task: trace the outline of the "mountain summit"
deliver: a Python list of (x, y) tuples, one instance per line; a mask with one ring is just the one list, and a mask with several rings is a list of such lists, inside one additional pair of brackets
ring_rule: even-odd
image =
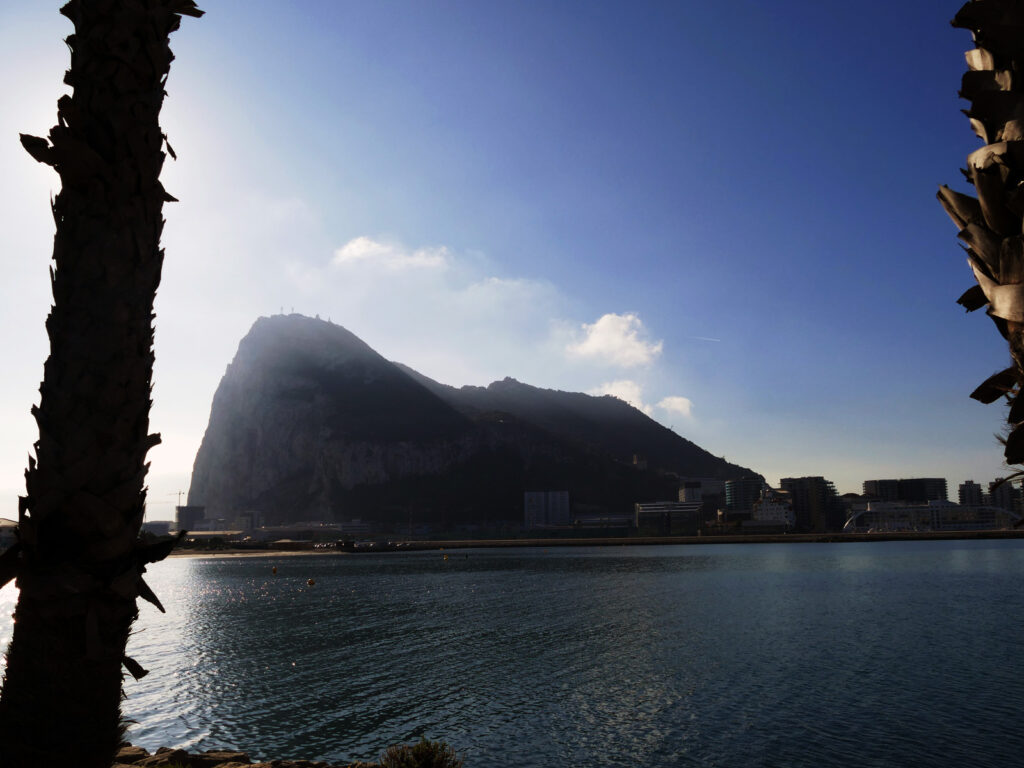
[[(617, 398), (541, 389), (508, 378), (485, 387), (450, 388), (399, 364), (389, 362), (344, 327), (294, 314), (259, 318), (243, 339), (214, 396), (209, 423), (195, 461), (188, 503), (206, 506), (208, 517), (230, 517), (250, 509), (262, 512), (268, 524), (315, 520), (371, 519), (382, 522), (415, 520), (449, 524), (521, 519), (524, 490), (569, 490), (574, 503), (609, 512), (627, 511), (635, 501), (675, 499), (679, 476), (729, 478), (755, 474), (751, 470), (727, 463), (672, 432)], [(636, 455), (646, 459), (647, 470), (632, 465)]]

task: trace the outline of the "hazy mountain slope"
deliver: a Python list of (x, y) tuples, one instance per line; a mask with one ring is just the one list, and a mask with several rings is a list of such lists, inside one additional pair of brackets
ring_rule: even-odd
[(508, 378), (485, 387), (465, 386), (459, 389), (436, 382), (402, 365), (404, 370), (454, 407), (468, 415), (481, 412), (505, 412), (566, 438), (602, 451), (621, 461), (630, 462), (635, 454), (645, 458), (650, 467), (687, 476), (726, 479), (756, 475), (751, 469), (726, 462), (660, 424), (629, 404), (612, 396), (597, 397), (584, 394), (537, 388)]
[(436, 458), (442, 447), (474, 431), (473, 423), (342, 327), (296, 315), (260, 318), (241, 343), (214, 396), (209, 424), (194, 464), (189, 501), (225, 513), (252, 508), (283, 507), (291, 513), (323, 514), (330, 511), (329, 486), (370, 480), (385, 481), (397, 470), (437, 471), (442, 463)]
[[(209, 516), (228, 518), (251, 508), (263, 512), (268, 522), (364, 517), (402, 521), (407, 518), (453, 523), (519, 518), (524, 490), (568, 489), (575, 503), (606, 511), (628, 511), (634, 501), (674, 498), (678, 481), (653, 467), (684, 474), (723, 477), (751, 473), (714, 457), (619, 400), (534, 388), (509, 379), (488, 386), (453, 389), (385, 359), (347, 330), (327, 322), (295, 315), (260, 318), (242, 341), (214, 396), (209, 424), (195, 462), (188, 503), (207, 506)], [(631, 465), (634, 452), (649, 458), (653, 471), (639, 471)]]

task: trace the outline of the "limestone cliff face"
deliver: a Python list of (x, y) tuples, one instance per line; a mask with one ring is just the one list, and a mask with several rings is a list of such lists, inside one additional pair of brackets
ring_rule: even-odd
[(329, 514), (333, 489), (386, 482), (396, 476), (436, 473), (465, 453), (472, 423), (340, 326), (295, 315), (259, 319), (241, 343), (214, 396), (209, 425), (196, 458), (188, 502), (207, 505), (209, 514), (222, 515), (256, 508), (282, 520), (298, 514)]
[[(452, 522), (519, 516), (523, 491), (532, 488), (569, 488), (575, 498), (621, 507), (646, 498), (674, 497), (674, 481), (663, 472), (728, 477), (752, 473), (711, 456), (618, 400), (538, 389), (509, 380), (487, 387), (450, 388), (388, 361), (342, 327), (297, 315), (260, 318), (242, 341), (214, 396), (209, 424), (194, 464), (188, 504), (206, 505), (208, 516), (229, 518), (246, 510), (260, 510), (268, 523), (409, 515)], [(632, 454), (650, 451), (660, 472), (641, 472), (628, 465)]]

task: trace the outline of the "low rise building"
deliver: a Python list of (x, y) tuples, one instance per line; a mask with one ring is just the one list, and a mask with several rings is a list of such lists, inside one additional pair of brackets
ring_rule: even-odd
[(640, 503), (634, 504), (634, 526), (641, 534), (646, 533), (654, 535), (698, 535), (702, 527), (701, 522), (703, 501), (691, 501), (683, 502), (663, 501), (661, 502)]
[(254, 541), (269, 542), (285, 539), (301, 541), (329, 542), (341, 539), (346, 533), (340, 525), (315, 522), (299, 522), (288, 525), (272, 526), (263, 526), (248, 533)]
[(796, 520), (791, 498), (787, 491), (765, 488), (757, 502), (753, 505), (751, 522), (760, 525), (777, 525), (790, 530), (795, 526)]
[(241, 542), (245, 532), (240, 530), (213, 530), (209, 531), (190, 531), (187, 535), (185, 540), (198, 543), (234, 543)]
[(924, 504), (906, 504), (898, 502), (868, 502), (864, 509), (853, 512), (844, 527), (844, 532), (894, 532), (992, 530), (1011, 528), (1022, 519), (1019, 513), (988, 505), (962, 505), (943, 500), (934, 500)]
[(175, 524), (173, 521), (147, 521), (142, 523), (141, 530), (154, 535), (160, 536), (169, 534)]
[(259, 528), (264, 525), (264, 516), (262, 512), (254, 510), (247, 510), (238, 514), (228, 522), (227, 528), (235, 528), (246, 531), (251, 531)]
[(16, 543), (17, 539), (16, 531), (18, 525), (16, 521), (4, 518), (0, 518), (0, 551), (4, 550), (8, 547)]

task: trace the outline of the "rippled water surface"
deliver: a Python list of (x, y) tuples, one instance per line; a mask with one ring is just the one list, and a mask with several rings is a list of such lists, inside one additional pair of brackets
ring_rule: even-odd
[[(301, 757), (339, 761), (374, 758), (385, 745), (425, 736), (445, 739), (466, 754), (469, 768), (547, 766), (1011, 766), (1024, 764), (1020, 719), (1024, 710), (1024, 542), (932, 542), (482, 550), (396, 554), (236, 559), (174, 559), (153, 567), (150, 581), (169, 609), (165, 616), (146, 605), (128, 651), (152, 672), (140, 682), (127, 682), (126, 714), (136, 722), (128, 738), (141, 746), (241, 747), (258, 757)], [(16, 595), (10, 587), (0, 592), (0, 614), (8, 617)], [(10, 638), (10, 620), (0, 621), (0, 643)]]

